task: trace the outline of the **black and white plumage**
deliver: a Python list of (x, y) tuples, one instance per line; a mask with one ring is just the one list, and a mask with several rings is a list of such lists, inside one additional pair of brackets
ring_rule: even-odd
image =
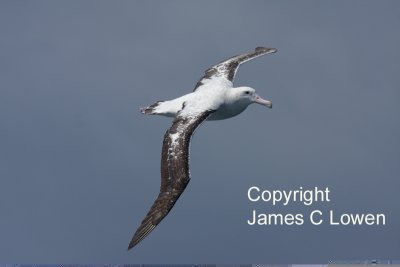
[(254, 51), (236, 56), (230, 58), (208, 69), (196, 85), (193, 92), (175, 99), (167, 101), (159, 101), (141, 110), (142, 114), (161, 115), (175, 118), (170, 129), (165, 133), (162, 149), (161, 164), (161, 186), (159, 195), (134, 235), (127, 249), (130, 249), (136, 245), (148, 235), (161, 221), (169, 212), (185, 189), (190, 180), (189, 161), (189, 145), (191, 137), (196, 128), (205, 120), (217, 120), (226, 119), (238, 115), (254, 102), (271, 108), (273, 102), (263, 99), (255, 93), (255, 90), (249, 87), (233, 87), (233, 81), (238, 68), (243, 63), (266, 54), (277, 52), (274, 48), (257, 47)]

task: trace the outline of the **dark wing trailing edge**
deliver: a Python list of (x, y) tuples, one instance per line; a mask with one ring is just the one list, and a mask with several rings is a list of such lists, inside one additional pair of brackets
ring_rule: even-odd
[(206, 83), (210, 80), (216, 78), (225, 79), (230, 82), (233, 83), (234, 78), (238, 68), (242, 64), (255, 58), (271, 53), (274, 53), (278, 50), (274, 48), (258, 47), (252, 52), (251, 52), (235, 56), (228, 59), (210, 68), (205, 71), (205, 75), (198, 81), (195, 87), (194, 92), (199, 87)]
[(160, 192), (157, 198), (139, 227), (135, 233), (128, 247), (128, 250), (132, 248), (142, 240), (157, 226), (170, 211), (178, 199), (185, 189), (190, 180), (189, 165), (189, 146), (191, 137), (195, 129), (214, 111), (205, 111), (191, 116), (178, 114), (170, 129), (166, 131), (163, 142), (161, 162), (161, 185)]

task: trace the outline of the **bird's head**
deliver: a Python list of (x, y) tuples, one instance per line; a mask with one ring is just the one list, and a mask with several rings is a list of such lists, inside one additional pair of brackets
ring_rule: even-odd
[(263, 105), (269, 108), (272, 108), (272, 101), (261, 98), (257, 93), (256, 95), (255, 89), (254, 89), (250, 87), (237, 87), (232, 89), (235, 91), (233, 93), (235, 101), (243, 103), (245, 105), (249, 105), (253, 103), (257, 103), (258, 104)]

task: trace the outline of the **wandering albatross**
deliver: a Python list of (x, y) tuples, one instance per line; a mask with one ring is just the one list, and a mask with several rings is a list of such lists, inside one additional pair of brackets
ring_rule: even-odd
[(147, 107), (140, 109), (141, 113), (152, 115), (160, 115), (174, 118), (172, 125), (165, 133), (163, 142), (161, 160), (161, 185), (159, 195), (135, 233), (129, 245), (128, 250), (132, 248), (147, 236), (163, 219), (170, 211), (190, 181), (189, 158), (189, 145), (191, 137), (196, 128), (205, 120), (220, 120), (230, 118), (243, 112), (249, 104), (256, 103), (271, 108), (272, 102), (264, 99), (257, 95), (254, 89), (249, 87), (233, 87), (233, 80), (238, 69), (241, 64), (258, 57), (278, 51), (274, 48), (257, 47), (254, 51), (232, 57), (206, 70), (204, 75), (197, 83), (193, 92), (169, 101), (159, 101)]

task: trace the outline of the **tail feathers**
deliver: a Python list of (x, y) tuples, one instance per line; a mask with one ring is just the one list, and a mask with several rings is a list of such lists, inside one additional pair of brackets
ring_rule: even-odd
[(147, 107), (141, 108), (140, 111), (142, 114), (151, 115), (156, 114), (155, 109), (156, 111), (156, 109), (159, 105), (161, 103), (165, 101), (157, 101), (157, 102)]

